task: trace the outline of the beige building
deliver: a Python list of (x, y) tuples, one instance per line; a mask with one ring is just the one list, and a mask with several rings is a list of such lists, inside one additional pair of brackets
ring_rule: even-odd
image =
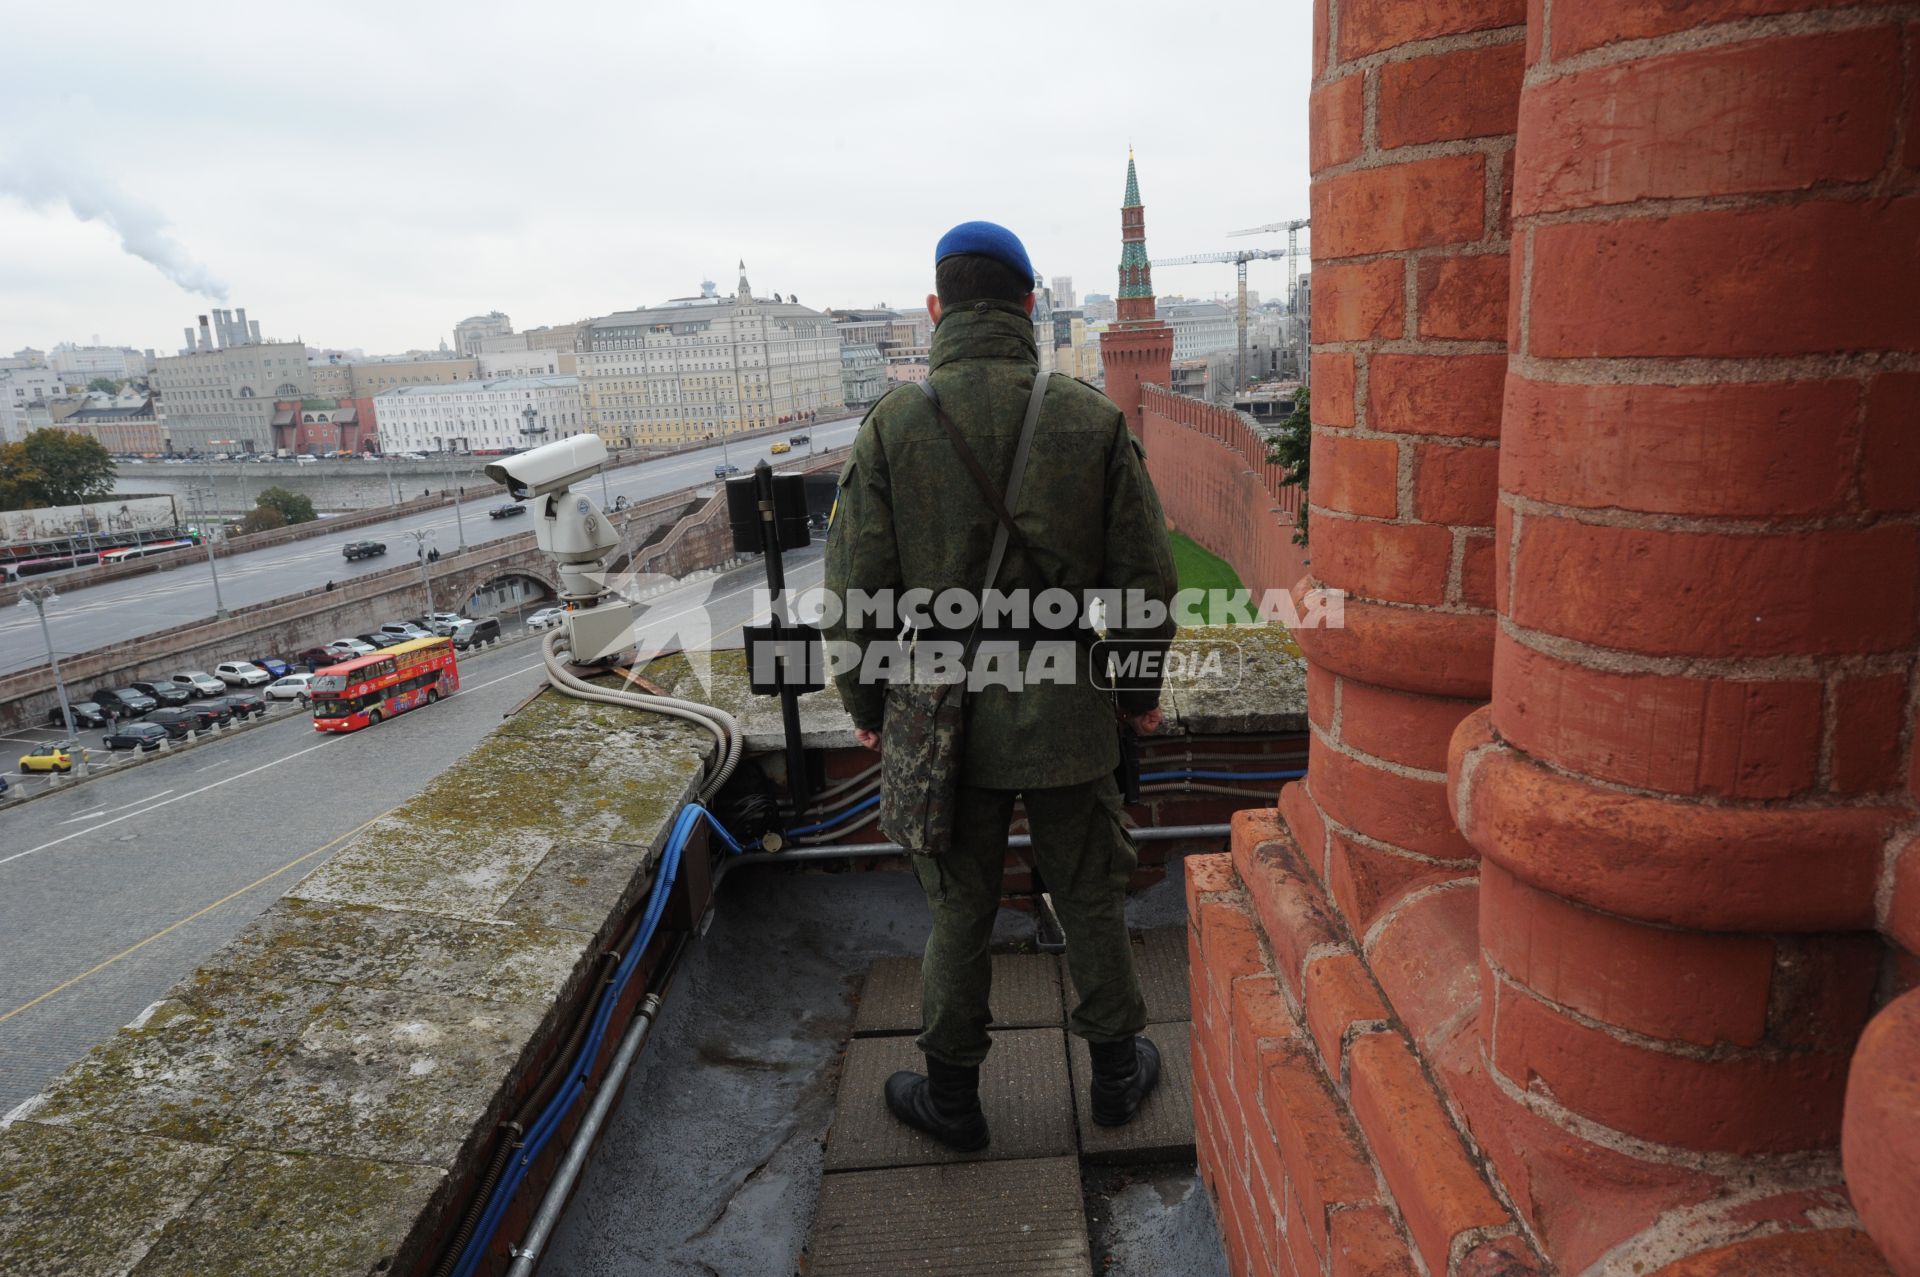
[(577, 373), (577, 358), (573, 351), (551, 348), (531, 349), (524, 347), (517, 349), (483, 350), (477, 358), (482, 379), (528, 376), (570, 375)]
[(303, 343), (259, 340), (258, 320), (249, 324), (242, 309), (237, 322), (225, 311), (215, 311), (218, 339), (202, 316), (198, 333), (186, 330), (191, 346), (177, 355), (156, 359), (150, 380), (165, 415), (165, 433), (175, 452), (269, 452), (273, 448), (271, 423), (275, 400), (304, 398), (313, 394), (312, 377)]
[(775, 425), (803, 414), (836, 412), (843, 409), (840, 342), (833, 317), (792, 302), (753, 298), (743, 266), (736, 293), (726, 298), (707, 285), (700, 296), (676, 299), (657, 307), (618, 313), (591, 321), (578, 350), (582, 406), (589, 428), (619, 446), (675, 444)]
[(417, 385), (443, 385), (479, 379), (482, 374), (479, 360), (474, 357), (451, 357), (412, 359), (371, 359), (354, 361), (350, 366), (352, 371), (352, 392), (349, 398), (370, 398), (395, 388)]
[(482, 348), (482, 342), (489, 337), (513, 334), (511, 320), (502, 312), (494, 311), (483, 315), (473, 316), (458, 322), (453, 328), (453, 348), (455, 353), (466, 356), (476, 356)]

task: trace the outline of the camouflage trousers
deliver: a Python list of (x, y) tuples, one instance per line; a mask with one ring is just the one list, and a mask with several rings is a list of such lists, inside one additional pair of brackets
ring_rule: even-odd
[(910, 857), (933, 914), (923, 961), (923, 1031), (916, 1045), (927, 1055), (954, 1066), (979, 1065), (989, 1052), (990, 941), (1000, 901), (1010, 822), (1016, 797), (1024, 798), (1033, 856), (1066, 934), (1068, 966), (1080, 998), (1069, 1019), (1069, 1029), (1091, 1042), (1123, 1041), (1144, 1027), (1146, 1015), (1124, 917), (1125, 889), (1138, 860), (1135, 846), (1120, 822), (1120, 799), (1112, 775), (1080, 785), (1020, 791), (959, 786), (952, 845), (940, 855)]

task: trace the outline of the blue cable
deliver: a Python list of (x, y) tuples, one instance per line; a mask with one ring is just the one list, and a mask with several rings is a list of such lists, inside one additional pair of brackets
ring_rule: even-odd
[(702, 805), (689, 802), (675, 817), (633, 946), (622, 957), (596, 1010), (586, 1039), (551, 1101), (525, 1134), (521, 1150), (509, 1162), (453, 1271), (456, 1277), (470, 1277), (491, 1246), (500, 1221), (532, 1165), (587, 1084), (614, 1009), (659, 925), (686, 843), (698, 821), (703, 817), (733, 855), (744, 850), (730, 832)]
[(827, 818), (810, 825), (800, 827), (787, 831), (788, 838), (820, 831), (842, 823), (849, 818), (873, 807), (879, 803), (879, 795), (873, 795)]
[(1277, 772), (1238, 772), (1219, 770), (1189, 770), (1145, 773), (1138, 778), (1143, 782), (1165, 780), (1269, 780), (1301, 778), (1307, 774), (1304, 770)]

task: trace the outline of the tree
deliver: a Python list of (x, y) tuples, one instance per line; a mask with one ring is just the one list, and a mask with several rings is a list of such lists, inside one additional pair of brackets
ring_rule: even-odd
[(116, 467), (106, 448), (96, 439), (59, 429), (43, 428), (28, 435), (24, 441), (0, 446), (0, 509), (24, 509), (78, 504), (112, 495)]
[(1308, 545), (1308, 512), (1305, 494), (1308, 486), (1311, 442), (1311, 418), (1309, 390), (1302, 386), (1296, 393), (1292, 412), (1270, 437), (1268, 459), (1286, 467), (1287, 473), (1282, 485), (1300, 487), (1302, 491), (1297, 527), (1292, 539), (1294, 543), (1304, 546)]
[(102, 376), (92, 379), (87, 386), (88, 391), (96, 391), (117, 395), (126, 382)]
[(285, 526), (287, 521), (284, 515), (275, 506), (260, 504), (241, 520), (237, 529), (242, 535), (272, 530)]
[(283, 524), (297, 524), (315, 520), (318, 516), (309, 497), (293, 493), (279, 486), (272, 486), (263, 491), (257, 499), (257, 506), (273, 509), (280, 514)]

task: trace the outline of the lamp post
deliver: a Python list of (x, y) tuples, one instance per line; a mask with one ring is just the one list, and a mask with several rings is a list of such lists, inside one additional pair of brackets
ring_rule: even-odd
[(77, 733), (68, 697), (45, 615), (46, 604), (57, 601), (58, 596), (52, 586), (36, 585), (22, 588), (17, 606), (31, 606), (37, 611), (68, 737), (74, 737)]
[[(458, 540), (458, 549), (463, 552), (467, 548), (464, 536), (464, 525), (461, 507), (461, 494), (455, 489), (454, 450), (449, 446), (446, 451), (449, 482), (449, 492), (453, 499)], [(447, 440), (448, 444), (451, 445), (452, 440)]]
[(206, 547), (216, 605), (216, 617), (224, 620), (228, 615), (221, 594), (211, 532), (203, 498), (212, 495), (210, 491), (194, 487), (189, 490), (190, 499), (193, 503), (203, 545)]
[(431, 585), (429, 561), (427, 555), (427, 543), (434, 539), (433, 529), (404, 529), (403, 533), (416, 541), (417, 555), (421, 567), (427, 607), (426, 611), (429, 616), (435, 611)]

